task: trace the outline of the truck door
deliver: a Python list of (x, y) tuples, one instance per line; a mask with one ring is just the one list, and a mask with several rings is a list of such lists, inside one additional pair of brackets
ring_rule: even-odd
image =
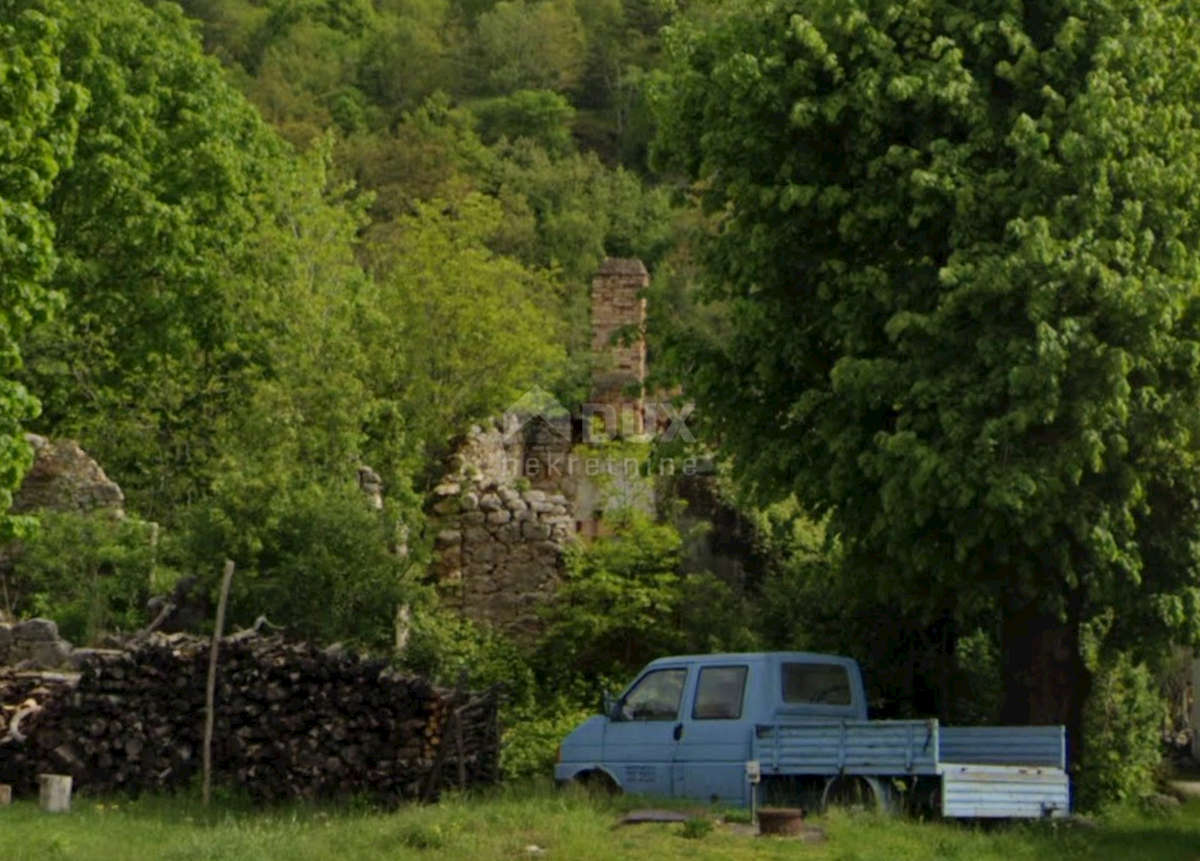
[(689, 697), (690, 708), (683, 717), (681, 735), (676, 752), (676, 763), (680, 786), (677, 794), (703, 801), (719, 800), (728, 804), (741, 805), (748, 801), (745, 765), (751, 750), (752, 716), (747, 713), (747, 692), (750, 668), (747, 664), (730, 664), (699, 667), (694, 696)]
[(681, 705), (688, 674), (687, 666), (654, 668), (641, 676), (619, 700), (614, 714), (606, 726), (603, 753), (603, 761), (612, 771), (626, 792), (667, 796), (672, 794), (675, 751), (682, 728), (680, 720)]

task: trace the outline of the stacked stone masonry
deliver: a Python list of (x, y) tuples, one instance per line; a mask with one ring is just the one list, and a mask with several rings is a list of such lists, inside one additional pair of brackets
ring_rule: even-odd
[(45, 619), (31, 619), (14, 624), (0, 624), (0, 666), (14, 666), (26, 669), (57, 669), (69, 665), (73, 652), (71, 644), (61, 639), (55, 622)]
[(26, 438), (33, 448), (35, 455), (34, 463), (14, 497), (12, 510), (18, 514), (45, 509), (64, 511), (108, 511), (118, 518), (123, 516), (124, 496), (119, 486), (108, 478), (103, 469), (72, 440), (52, 440), (30, 433)]
[(479, 481), (462, 480), (445, 482), (436, 489), (433, 508), (439, 527), (435, 543), (435, 576), (445, 597), (470, 619), (491, 625), (518, 637), (536, 632), (538, 625), (537, 608), (554, 590), (562, 576), (562, 552), (575, 533), (575, 522), (566, 497), (536, 489), (527, 489), (492, 478)]
[(627, 390), (631, 387), (640, 387), (646, 379), (646, 348), (644, 339), (639, 336), (625, 343), (618, 335), (631, 330), (640, 334), (645, 325), (646, 311), (645, 289), (649, 286), (649, 275), (640, 260), (607, 258), (602, 264), (593, 281), (591, 305), (592, 348), (597, 355), (608, 357), (607, 363), (598, 369), (593, 380), (592, 402), (620, 407), (628, 403), (635, 405), (636, 426), (627, 430), (641, 434), (641, 394), (630, 395)]

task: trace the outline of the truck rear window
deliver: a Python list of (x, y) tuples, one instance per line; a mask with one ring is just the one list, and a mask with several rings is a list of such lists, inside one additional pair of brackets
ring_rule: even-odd
[(800, 663), (783, 663), (782, 668), (782, 684), (783, 702), (793, 704), (815, 704), (847, 706), (853, 704), (849, 676), (845, 667), (834, 664)]

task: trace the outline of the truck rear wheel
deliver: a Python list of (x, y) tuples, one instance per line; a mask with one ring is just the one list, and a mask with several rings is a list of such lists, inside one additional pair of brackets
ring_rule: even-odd
[(822, 799), (822, 809), (838, 808), (870, 810), (884, 812), (890, 812), (892, 808), (890, 796), (882, 783), (877, 778), (861, 776), (836, 776), (827, 782)]

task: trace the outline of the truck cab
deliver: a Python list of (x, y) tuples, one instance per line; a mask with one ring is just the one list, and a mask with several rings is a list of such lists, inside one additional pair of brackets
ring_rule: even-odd
[(686, 797), (741, 806), (750, 803), (745, 764), (751, 757), (757, 726), (782, 722), (865, 720), (867, 715), (865, 691), (857, 663), (851, 658), (803, 652), (773, 652), (677, 656), (656, 660), (645, 667), (619, 696), (607, 699), (605, 713), (591, 718), (564, 739), (555, 773), (559, 781), (601, 779), (632, 793)]

